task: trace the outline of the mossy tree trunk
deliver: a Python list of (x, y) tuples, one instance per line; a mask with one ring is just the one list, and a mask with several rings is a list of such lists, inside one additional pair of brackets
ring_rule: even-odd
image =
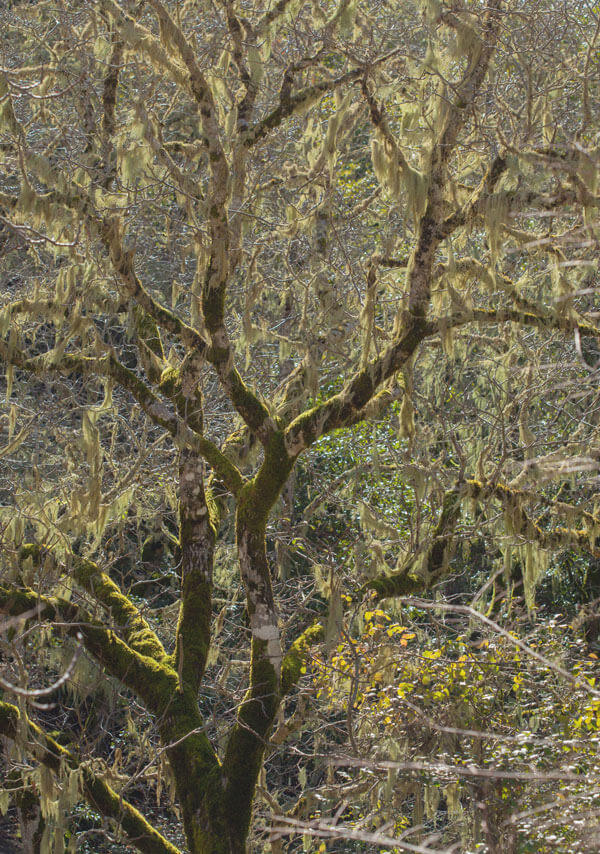
[[(309, 627), (284, 651), (266, 547), (268, 519), (299, 455), (326, 435), (376, 417), (402, 397), (406, 434), (415, 433), (408, 375), (421, 344), (454, 328), (511, 321), (525, 327), (561, 330), (592, 337), (599, 331), (581, 315), (561, 315), (522, 299), (505, 275), (501, 280), (507, 298), (499, 308), (482, 298), (474, 307), (453, 297), (443, 316), (432, 312), (432, 290), (450, 273), (491, 276), (481, 262), (465, 254), (460, 263), (441, 263), (444, 242), (465, 226), (469, 231), (495, 207), (505, 206), (507, 218), (523, 210), (597, 208), (600, 202), (564, 160), (578, 183), (555, 194), (498, 189), (508, 159), (491, 149), (478, 183), (454, 186), (461, 169), (452, 161), (461, 131), (471, 152), (472, 119), (505, 13), (500, 0), (466, 16), (441, 7), (427, 42), (442, 25), (470, 34), (463, 58), (448, 61), (459, 76), (422, 108), (428, 135), (421, 151), (411, 141), (405, 157), (400, 129), (389, 123), (373, 69), (392, 60), (397, 51), (354, 64), (346, 45), (336, 58), (334, 34), (344, 15), (337, 13), (326, 25), (334, 63), (347, 70), (339, 77), (321, 74), (320, 59), (305, 57), (287, 66), (291, 45), (284, 44), (281, 89), (262, 89), (261, 52), (285, 21), (287, 1), (245, 9), (249, 19), (238, 19), (233, 1), (224, 3), (222, 40), (210, 28), (208, 41), (225, 43), (217, 76), (196, 42), (203, 23), (193, 18), (193, 6), (150, 0), (130, 15), (124, 2), (104, 0), (94, 27), (104, 31), (112, 53), (95, 66), (102, 116), (86, 110), (86, 151), (69, 150), (62, 169), (55, 134), (67, 113), (51, 113), (75, 84), (55, 98), (63, 51), (71, 64), (78, 51), (61, 35), (47, 64), (12, 70), (17, 101), (44, 82), (51, 122), (39, 115), (32, 135), (12, 107), (9, 76), (0, 74), (8, 181), (0, 198), (2, 217), (25, 242), (32, 220), (32, 248), (37, 251), (37, 229), (49, 226), (48, 238), (72, 275), (68, 293), (58, 265), (49, 268), (47, 289), (40, 298), (18, 300), (5, 306), (0, 325), (25, 316), (30, 326), (47, 316), (60, 328), (56, 347), (40, 357), (20, 334), (0, 335), (0, 356), (12, 372), (101, 380), (118, 386), (127, 406), (138, 404), (150, 425), (178, 449), (181, 607), (171, 653), (134, 603), (97, 563), (74, 555), (62, 569), (88, 599), (67, 601), (9, 581), (0, 590), (0, 611), (66, 625), (112, 678), (138, 697), (155, 722), (174, 775), (189, 854), (242, 854), (246, 849), (256, 788), (273, 723), (283, 698), (298, 681), (309, 647), (323, 636), (320, 626)], [(352, 216), (373, 233), (372, 199), (389, 190), (397, 205), (401, 183), (412, 201), (413, 246), (400, 242), (401, 260), (372, 255), (366, 289), (349, 308), (348, 336), (363, 330), (347, 351), (348, 364), (339, 361), (338, 321), (331, 322), (331, 343), (320, 329), (328, 314), (315, 320), (317, 332), (282, 385), (281, 397), (266, 405), (274, 386), (272, 375), (255, 394), (235, 363), (245, 343), (229, 339), (240, 317), (237, 290), (257, 291), (243, 308), (251, 339), (259, 289), (255, 248), (267, 243), (263, 229), (244, 245), (244, 227), (265, 222), (269, 187), (312, 183), (312, 201), (323, 198), (319, 175), (330, 154), (344, 160), (331, 124), (320, 157), (294, 176), (287, 160), (291, 137), (289, 119), (335, 93), (350, 101), (357, 81), (363, 84), (349, 115), (336, 119), (356, 136), (359, 117), (368, 115), (375, 143), (382, 143), (393, 172), (375, 195), (358, 204)], [(246, 691), (221, 755), (208, 737), (198, 698), (211, 644), (214, 554), (221, 514), (215, 483), (235, 512), (237, 557), (250, 625), (250, 655)], [(428, 550), (413, 561), (364, 585), (380, 598), (424, 590), (447, 572), (462, 500), (493, 501), (509, 511), (514, 535), (550, 547), (567, 541), (584, 548), (594, 527), (550, 535), (522, 511), (529, 496), (501, 483), (469, 480), (462, 475), (447, 493)], [(176, 197), (198, 265), (186, 307), (168, 309), (133, 238), (128, 248), (127, 232), (149, 185), (150, 178)], [(151, 854), (176, 854), (177, 850), (99, 776), (82, 767), (82, 790), (93, 808), (117, 822), (137, 849)], [(59, 776), (63, 765), (76, 769), (78, 761), (9, 704), (0, 702), (0, 733), (25, 743), (32, 756)], [(309, 305), (313, 273), (323, 286), (363, 260), (366, 247), (322, 275), (327, 258), (330, 207), (318, 202), (317, 258), (305, 287)], [(137, 360), (106, 345), (89, 319), (105, 315), (110, 327), (127, 309)], [(210, 430), (222, 440), (235, 418), (236, 426), (223, 442), (206, 437), (201, 389), (211, 371), (229, 410)], [(404, 288), (395, 289), (385, 318), (372, 306), (371, 332), (366, 309), (378, 292), (378, 265), (406, 268)], [(198, 123), (194, 139), (175, 139), (162, 103), (164, 81)], [(279, 129), (283, 161), (273, 180), (255, 179), (266, 167), (260, 143)], [(328, 371), (337, 364), (346, 381), (310, 391), (309, 367), (322, 352)], [(139, 64), (161, 95), (149, 116), (134, 87)], [(53, 550), (38, 543), (20, 549), (21, 562), (31, 562), (40, 579)], [(139, 145), (153, 167), (128, 183), (127, 168)], [(297, 215), (287, 195), (272, 200), (273, 222)], [(69, 267), (77, 241), (94, 278), (111, 286), (94, 290), (80, 262)], [(50, 230), (54, 213), (75, 220), (82, 231)], [(250, 464), (236, 446), (259, 445), (263, 462)], [(287, 341), (299, 344), (313, 318), (306, 316)], [(159, 211), (175, 211), (165, 194), (148, 219), (154, 224)], [(97, 430), (95, 449), (86, 437), (88, 460), (105, 452)], [(136, 116), (135, 149), (121, 133)], [(371, 346), (376, 319), (387, 325), (377, 347)], [(320, 302), (334, 310), (338, 295), (333, 286)], [(298, 223), (291, 222), (273, 238), (294, 237)], [(73, 31), (73, 44), (88, 45), (89, 31)], [(73, 163), (86, 162), (86, 179), (73, 177)], [(391, 65), (381, 78), (403, 79), (399, 66)], [(94, 531), (103, 484), (97, 482)], [(352, 149), (346, 176), (357, 169)], [(248, 167), (254, 148), (259, 153), (252, 173)], [(145, 245), (162, 242), (148, 231)], [(272, 326), (271, 307), (260, 320)], [(139, 280), (145, 263), (150, 285)], [(307, 69), (315, 85), (300, 82)], [(115, 204), (115, 187), (127, 201)], [(255, 102), (267, 111), (256, 118)], [(412, 90), (418, 104), (425, 90)], [(36, 34), (35, 56), (43, 39)]]

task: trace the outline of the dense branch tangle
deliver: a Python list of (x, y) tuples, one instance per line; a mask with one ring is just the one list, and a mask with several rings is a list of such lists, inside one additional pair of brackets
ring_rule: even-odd
[[(406, 450), (419, 461), (432, 456), (415, 438), (415, 405), (427, 406), (426, 376), (436, 371), (434, 352), (459, 350), (480, 370), (484, 349), (505, 366), (498, 407), (503, 439), (471, 441), (467, 416), (452, 437), (468, 479), (455, 479), (455, 458), (431, 467), (430, 485), (444, 488), (429, 523), (430, 545), (410, 556), (398, 576), (370, 583), (379, 595), (401, 594), (433, 585), (447, 571), (462, 504), (468, 500), (513, 502), (511, 537), (557, 547), (591, 538), (566, 527), (553, 541), (547, 527), (527, 517), (517, 493), (535, 472), (526, 393), (540, 364), (521, 338), (538, 334), (552, 359), (571, 335), (590, 342), (598, 335), (594, 316), (586, 312), (597, 233), (597, 156), (586, 134), (573, 138), (566, 96), (551, 109), (509, 68), (513, 53), (526, 65), (531, 59), (512, 4), (494, 0), (481, 10), (455, 3), (426, 14), (408, 1), (380, 13), (342, 0), (336, 9), (282, 1), (266, 11), (223, 2), (215, 15), (160, 0), (130, 7), (116, 0), (103, 0), (61, 20), (62, 35), (53, 36), (42, 5), (22, 61), (14, 57), (0, 71), (3, 172), (0, 211), (7, 256), (27, 272), (8, 288), (0, 325), (0, 356), (7, 367), (8, 401), (26, 399), (32, 380), (69, 389), (63, 434), (81, 431), (80, 444), (68, 444), (75, 463), (63, 480), (49, 472), (41, 502), (20, 492), (20, 510), (37, 542), (23, 549), (24, 523), (7, 528), (7, 544), (16, 556), (18, 585), (2, 585), (2, 608), (17, 615), (42, 602), (46, 619), (80, 624), (86, 648), (152, 713), (172, 767), (190, 852), (244, 851), (257, 783), (273, 722), (286, 694), (293, 691), (322, 629), (307, 620), (282, 642), (281, 621), (267, 547), (267, 528), (299, 458), (324, 438), (395, 411)], [(177, 484), (179, 600), (177, 627), (165, 640), (111, 576), (108, 543), (138, 506), (167, 516), (161, 486)], [(211, 655), (215, 550), (232, 514), (235, 518), (237, 563), (246, 598), (250, 653), (244, 695), (220, 751), (211, 740), (197, 699)], [(538, 449), (548, 482), (596, 436), (593, 422), (574, 441)], [(49, 555), (55, 555), (53, 575), (74, 580), (80, 598), (72, 605), (38, 583)], [(511, 395), (523, 352), (533, 362), (522, 397)], [(105, 792), (93, 804), (115, 819), (114, 798)], [(10, 452), (20, 413), (15, 407), (6, 418)], [(124, 449), (123, 423), (138, 442), (133, 461)], [(4, 708), (3, 733), (17, 733), (15, 710)], [(555, 74), (548, 57), (540, 56), (536, 74)], [(586, 122), (592, 88), (586, 59)], [(18, 435), (23, 456), (30, 447), (26, 430)], [(15, 32), (26, 26), (17, 2)]]

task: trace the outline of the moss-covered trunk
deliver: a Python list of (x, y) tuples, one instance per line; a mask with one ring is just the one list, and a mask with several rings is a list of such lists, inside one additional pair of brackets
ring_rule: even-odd
[(205, 733), (197, 699), (210, 642), (212, 579), (212, 567), (217, 521), (209, 492), (205, 486), (202, 459), (193, 452), (181, 453), (180, 476), (180, 530), (182, 561), (182, 595), (175, 656), (179, 690), (168, 701), (160, 725), (162, 742), (167, 748), (182, 809), (188, 847), (191, 854), (239, 854), (246, 853), (255, 790), (270, 730), (280, 703), (281, 650), (278, 624), (266, 551), (266, 523), (269, 510), (285, 478), (285, 466), (278, 465), (279, 483), (270, 482), (266, 490), (264, 474), (249, 485), (238, 498), (236, 535), (240, 573), (245, 587), (251, 630), (251, 658), (247, 693), (238, 710), (236, 722), (229, 736), (224, 758), (220, 762)]

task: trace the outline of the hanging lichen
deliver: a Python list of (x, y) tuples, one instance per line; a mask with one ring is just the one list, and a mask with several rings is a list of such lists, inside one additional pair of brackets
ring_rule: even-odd
[(540, 580), (547, 571), (549, 559), (549, 555), (547, 551), (542, 549), (534, 542), (530, 542), (525, 545), (519, 547), (520, 558), (522, 569), (524, 597), (527, 608), (531, 611), (535, 609), (535, 594), (537, 586)]
[(485, 203), (485, 211), (484, 216), (492, 263), (497, 261), (502, 246), (503, 234), (502, 229), (508, 218), (509, 208), (509, 203), (507, 194), (501, 192), (497, 192), (488, 197)]

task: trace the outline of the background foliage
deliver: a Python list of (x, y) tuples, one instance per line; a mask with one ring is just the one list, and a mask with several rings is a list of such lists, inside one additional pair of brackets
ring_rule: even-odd
[[(595, 851), (598, 845), (598, 480), (598, 209), (599, 9), (587, 2), (287, 2), (276, 3), (46, 0), (8, 3), (0, 32), (0, 357), (5, 368), (0, 426), (0, 605), (3, 616), (1, 732), (6, 736), (1, 832), (28, 851), (211, 851), (237, 816), (231, 790), (214, 782), (244, 777), (239, 837), (226, 851)], [(167, 680), (166, 702), (151, 693), (154, 677)]]

